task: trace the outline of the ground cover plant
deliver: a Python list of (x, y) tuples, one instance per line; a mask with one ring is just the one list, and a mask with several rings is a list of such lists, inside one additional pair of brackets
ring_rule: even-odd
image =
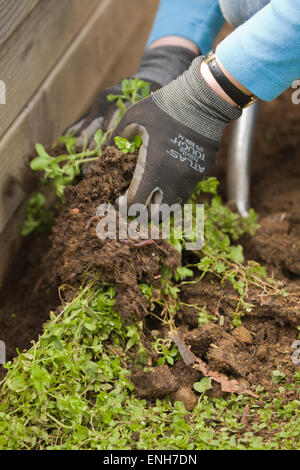
[[(201, 380), (193, 385), (198, 394), (198, 401), (192, 413), (188, 412), (182, 402), (166, 398), (149, 401), (135, 397), (130, 377), (130, 351), (136, 348), (141, 356), (146, 353), (139, 337), (142, 333), (138, 322), (124, 327), (118, 314), (114, 312), (114, 289), (98, 283), (92, 283), (82, 287), (76, 298), (56, 314), (52, 313), (42, 335), (29, 351), (21, 353), (13, 364), (8, 365), (9, 372), (1, 387), (0, 424), (1, 431), (0, 444), (2, 449), (221, 449), (272, 449), (297, 447), (300, 419), (296, 388), (300, 381), (299, 372), (293, 386), (282, 385), (271, 399), (268, 393), (261, 387), (255, 388), (259, 398), (232, 395), (226, 398), (209, 398), (204, 394), (211, 384)], [(286, 395), (292, 392), (295, 399), (286, 402)]]
[[(174, 238), (139, 247), (116, 240), (101, 241), (95, 235), (95, 209), (102, 201), (113, 201), (129, 184), (136, 160), (129, 143), (122, 142), (121, 148), (102, 148), (90, 172), (79, 182), (64, 188), (65, 202), (55, 223), (50, 246), (44, 258), (45, 274), (35, 291), (42, 292), (46, 285), (60, 286), (61, 305), (52, 312), (39, 339), (28, 349), (7, 365), (8, 371), (1, 384), (0, 400), (0, 448), (32, 449), (299, 449), (299, 367), (291, 361), (293, 341), (298, 338), (300, 321), (299, 298), (294, 284), (286, 281), (287, 268), (295, 274), (297, 264), (277, 251), (277, 271), (268, 269), (274, 258), (265, 255), (266, 268), (252, 258), (254, 247), (263, 255), (262, 236), (270, 238), (269, 226), (277, 221), (261, 219), (259, 230), (255, 213), (251, 211), (249, 219), (243, 219), (226, 207), (217, 193), (218, 183), (215, 178), (203, 181), (198, 187), (193, 199), (205, 203), (205, 233), (206, 243), (201, 251), (190, 253), (184, 250), (185, 240)], [(221, 374), (249, 393), (229, 393), (222, 390), (222, 384), (214, 380), (214, 373)], [(186, 365), (184, 354), (188, 349), (209, 367), (207, 377), (194, 364)], [(292, 238), (297, 222), (289, 219), (288, 236)], [(186, 349), (173, 339), (175, 331)]]

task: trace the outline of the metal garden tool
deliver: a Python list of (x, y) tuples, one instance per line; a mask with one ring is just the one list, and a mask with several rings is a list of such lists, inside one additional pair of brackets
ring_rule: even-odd
[(260, 104), (258, 100), (247, 108), (245, 108), (241, 117), (233, 123), (233, 127), (229, 152), (227, 167), (227, 195), (228, 199), (235, 207), (242, 216), (247, 217), (250, 197), (250, 162), (253, 146), (256, 123)]

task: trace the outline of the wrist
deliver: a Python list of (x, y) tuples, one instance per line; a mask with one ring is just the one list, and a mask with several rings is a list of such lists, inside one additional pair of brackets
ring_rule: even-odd
[(241, 110), (237, 106), (233, 106), (221, 98), (206, 82), (200, 72), (200, 65), (205, 60), (204, 55), (195, 59), (188, 70), (166, 86), (155, 92), (152, 96), (153, 101), (164, 111), (176, 120), (192, 129), (199, 134), (219, 145), (226, 124), (235, 119), (239, 118), (241, 114)]
[(202, 76), (205, 81), (213, 90), (216, 93), (225, 101), (229, 104), (233, 106), (237, 106), (237, 103), (236, 103), (227, 95), (219, 84), (214, 77), (205, 61), (204, 60), (201, 64), (200, 68), (200, 72)]
[(253, 95), (250, 91), (234, 78), (226, 69), (221, 62), (217, 56), (216, 55), (216, 60), (220, 68), (226, 77), (241, 91), (245, 94), (249, 96), (249, 98)]
[(243, 109), (253, 103), (258, 98), (249, 91), (249, 90), (236, 80), (226, 69), (214, 53), (210, 53), (202, 63), (201, 66), (200, 72), (206, 82), (224, 101), (233, 106)]
[(166, 46), (173, 46), (182, 47), (188, 49), (198, 55), (200, 54), (200, 51), (198, 47), (194, 42), (183, 37), (177, 36), (165, 36), (154, 41), (149, 47), (149, 49), (153, 49), (157, 47)]

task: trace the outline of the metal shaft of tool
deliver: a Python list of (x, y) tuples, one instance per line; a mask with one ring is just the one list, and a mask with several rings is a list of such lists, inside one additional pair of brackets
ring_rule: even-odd
[(230, 202), (238, 211), (243, 217), (247, 217), (248, 213), (250, 193), (250, 163), (252, 151), (259, 106), (259, 100), (244, 110), (241, 118), (234, 122), (233, 126), (228, 158), (227, 171), (227, 197)]

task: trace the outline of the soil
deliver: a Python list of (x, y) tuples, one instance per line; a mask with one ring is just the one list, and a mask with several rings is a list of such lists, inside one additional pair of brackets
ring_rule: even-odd
[(75, 282), (83, 273), (94, 273), (99, 279), (116, 286), (116, 308), (123, 318), (127, 319), (134, 313), (140, 318), (144, 317), (146, 309), (145, 300), (138, 287), (138, 282), (149, 282), (159, 285), (159, 279), (163, 263), (174, 271), (181, 261), (181, 255), (169, 244), (163, 240), (155, 242), (153, 244), (140, 247), (138, 240), (101, 240), (97, 237), (95, 228), (98, 220), (95, 216), (98, 205), (113, 201), (128, 188), (136, 162), (136, 155), (125, 155), (116, 149), (111, 147), (104, 151), (102, 156), (89, 171), (81, 182), (75, 186), (67, 188), (65, 192), (66, 204), (56, 221), (51, 240), (51, 248), (45, 258), (44, 262), (48, 269), (48, 283), (56, 285), (62, 282), (69, 283)]
[[(11, 360), (16, 354), (16, 348), (22, 350), (29, 347), (31, 342), (37, 338), (42, 329), (42, 325), (49, 317), (49, 311), (59, 303), (57, 287), (53, 285), (41, 284), (45, 278), (44, 271), (44, 267), (41, 263), (41, 260), (50, 245), (48, 236), (41, 236), (37, 238), (31, 237), (24, 242), (12, 264), (0, 293), (0, 338), (5, 340), (6, 348), (6, 356), (7, 360)], [(4, 369), (0, 365), (0, 377), (5, 373)]]
[[(292, 343), (299, 336), (296, 328), (300, 323), (299, 299), (300, 295), (300, 167), (298, 159), (298, 147), (300, 143), (299, 122), (299, 108), (291, 103), (291, 96), (288, 92), (274, 102), (263, 104), (258, 126), (251, 171), (251, 189), (252, 205), (259, 214), (261, 227), (252, 239), (245, 237), (243, 241), (246, 257), (260, 262), (267, 267), (269, 275), (277, 277), (289, 293), (289, 297), (266, 294), (254, 289), (250, 292), (248, 301), (254, 304), (253, 312), (244, 315), (242, 326), (234, 329), (231, 324), (235, 294), (230, 285), (219, 286), (215, 279), (207, 277), (199, 283), (183, 286), (180, 297), (186, 304), (204, 306), (209, 313), (223, 319), (223, 326), (213, 322), (198, 327), (198, 315), (194, 307), (185, 307), (178, 312), (177, 323), (179, 334), (195, 355), (208, 363), (211, 368), (237, 380), (242, 387), (253, 389), (260, 384), (270, 391), (279, 387), (271, 382), (271, 371), (278, 368), (284, 372), (288, 381), (292, 381), (293, 373), (300, 368), (292, 363)], [(165, 337), (166, 333), (159, 321), (145, 315), (147, 305), (138, 288), (138, 282), (150, 282), (158, 286), (162, 263), (173, 269), (181, 262), (178, 253), (164, 241), (137, 248), (134, 241), (99, 240), (94, 229), (98, 221), (94, 218), (98, 204), (114, 201), (118, 195), (124, 193), (129, 184), (136, 161), (136, 155), (124, 155), (113, 148), (109, 148), (78, 185), (66, 189), (66, 205), (57, 220), (49, 241), (42, 240), (43, 264), (40, 252), (27, 248), (21, 255), (23, 269), (8, 276), (0, 320), (1, 336), (6, 338), (9, 358), (17, 347), (28, 347), (29, 341), (36, 338), (42, 322), (46, 320), (49, 309), (55, 306), (54, 288), (63, 283), (76, 283), (82, 275), (92, 275), (116, 286), (116, 308), (127, 322), (133, 313), (144, 320), (145, 340), (148, 345), (153, 341), (153, 329), (158, 336)], [(200, 371), (188, 366), (180, 359), (172, 366), (151, 367), (148, 372), (134, 371), (133, 381), (136, 385), (136, 394), (144, 398), (153, 398), (171, 394), (175, 400), (182, 396), (191, 410), (195, 401), (191, 386), (203, 376)], [(214, 173), (222, 181), (221, 194), (225, 195), (226, 154), (229, 137), (228, 131)], [(208, 393), (214, 396), (223, 396), (218, 384)], [(157, 359), (154, 353), (149, 362), (155, 364)], [(30, 294), (36, 284), (35, 295)], [(11, 318), (12, 313), (18, 314), (15, 318)]]

